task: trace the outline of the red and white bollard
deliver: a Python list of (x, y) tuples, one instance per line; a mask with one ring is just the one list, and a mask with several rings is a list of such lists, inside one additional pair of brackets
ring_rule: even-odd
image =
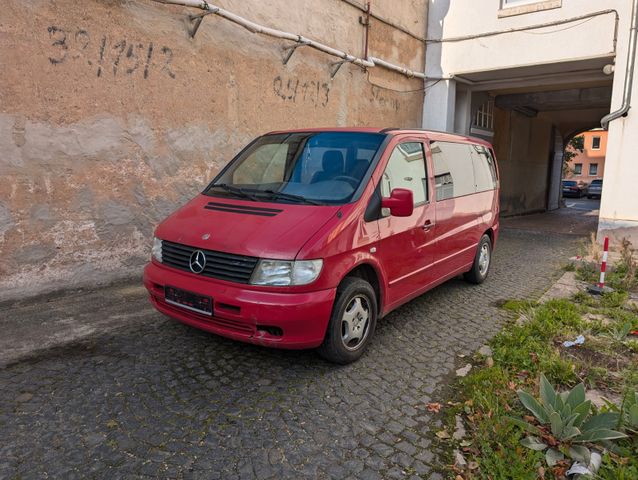
[(601, 290), (604, 289), (605, 278), (606, 266), (608, 257), (609, 243), (609, 239), (606, 235), (604, 238), (604, 243), (602, 259), (600, 271), (600, 277), (599, 281), (598, 286)]
[(606, 292), (612, 291), (611, 289), (605, 286), (605, 275), (607, 263), (609, 247), (609, 239), (606, 235), (604, 238), (604, 242), (602, 259), (600, 269), (600, 275), (598, 284), (589, 286), (588, 289), (589, 293), (600, 295)]

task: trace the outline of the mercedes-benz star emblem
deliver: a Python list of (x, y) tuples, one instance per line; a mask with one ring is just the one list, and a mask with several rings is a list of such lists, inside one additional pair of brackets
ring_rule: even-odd
[(199, 250), (196, 250), (191, 254), (189, 263), (191, 271), (194, 273), (199, 274), (203, 272), (205, 268), (206, 264), (206, 257), (203, 251)]

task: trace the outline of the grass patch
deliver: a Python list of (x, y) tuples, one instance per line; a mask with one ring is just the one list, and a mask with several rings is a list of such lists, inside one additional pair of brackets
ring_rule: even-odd
[[(638, 316), (624, 309), (626, 294), (617, 292), (596, 300), (586, 294), (579, 294), (569, 300), (553, 300), (541, 305), (527, 300), (510, 300), (502, 304), (502, 308), (512, 313), (512, 319), (490, 343), (493, 353), (493, 366), (473, 369), (468, 376), (458, 380), (456, 385), (455, 400), (448, 411), (449, 428), (453, 429), (455, 415), (461, 415), (467, 427), (468, 435), (464, 443), (448, 439), (447, 447), (461, 451), (469, 464), (476, 468), (454, 468), (453, 476), (458, 474), (464, 479), (512, 479), (562, 478), (566, 469), (564, 464), (551, 468), (546, 465), (544, 454), (522, 446), (520, 441), (527, 436), (520, 428), (507, 421), (506, 417), (525, 418), (529, 413), (520, 402), (516, 391), (522, 389), (538, 397), (540, 373), (544, 374), (552, 385), (559, 391), (566, 391), (582, 381), (587, 389), (595, 388), (608, 398), (619, 397), (629, 391), (638, 390), (638, 346), (634, 349), (633, 342), (615, 339), (603, 333), (614, 331), (630, 321), (633, 327), (638, 327)], [(603, 465), (598, 473), (601, 479), (638, 479), (638, 440), (635, 436), (616, 442), (615, 450), (606, 452), (603, 457)], [(582, 333), (586, 339), (584, 346), (568, 348), (562, 346), (563, 340), (572, 340)], [(455, 463), (451, 451), (449, 464)]]
[(626, 301), (628, 297), (627, 292), (623, 291), (613, 291), (615, 292), (604, 293), (601, 298), (600, 305), (605, 308), (612, 309), (616, 309), (622, 306)]

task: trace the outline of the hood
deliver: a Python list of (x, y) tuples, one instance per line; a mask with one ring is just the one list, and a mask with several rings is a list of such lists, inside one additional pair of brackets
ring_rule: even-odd
[(246, 201), (229, 198), (208, 196), (201, 194), (176, 211), (157, 227), (156, 236), (161, 239), (205, 249), (263, 258), (282, 259), (294, 259), (299, 251), (315, 232), (337, 213), (341, 206), (324, 206)]

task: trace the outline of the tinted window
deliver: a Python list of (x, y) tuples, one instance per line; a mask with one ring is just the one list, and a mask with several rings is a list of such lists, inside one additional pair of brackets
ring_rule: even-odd
[(593, 180), (591, 183), (591, 185), (602, 185), (602, 180)]
[(577, 185), (576, 182), (577, 181), (563, 181), (563, 185), (566, 186), (573, 186)]
[(246, 199), (301, 203), (305, 200), (316, 203), (340, 204), (350, 201), (364, 178), (379, 147), (385, 137), (379, 134), (352, 132), (302, 132), (266, 135), (258, 139), (235, 159), (224, 172), (203, 193), (216, 196), (235, 196)]
[(474, 164), (472, 157), (473, 146), (468, 144), (433, 141), (430, 146), (435, 170), (436, 196), (437, 200), (443, 200), (470, 194), (475, 193), (475, 187)]
[(385, 171), (381, 180), (381, 193), (383, 197), (389, 197), (393, 188), (406, 188), (412, 191), (415, 205), (425, 202), (428, 198), (427, 193), (427, 177), (424, 158), (424, 152), (422, 144), (417, 142), (408, 142), (396, 146), (393, 151), (390, 157)]

